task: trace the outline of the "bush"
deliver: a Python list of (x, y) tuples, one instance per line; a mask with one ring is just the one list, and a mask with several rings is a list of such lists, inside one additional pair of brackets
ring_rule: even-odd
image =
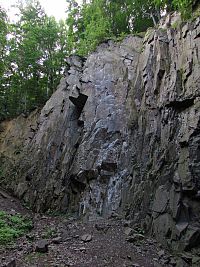
[(32, 221), (24, 216), (18, 214), (16, 215), (11, 215), (3, 211), (0, 211), (0, 245), (2, 245), (13, 242), (14, 240), (15, 239), (21, 236), (27, 232), (31, 230), (32, 226)]

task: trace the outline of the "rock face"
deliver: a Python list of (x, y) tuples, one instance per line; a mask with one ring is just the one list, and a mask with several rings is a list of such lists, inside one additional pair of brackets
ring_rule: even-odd
[(1, 124), (2, 131), (0, 135), (1, 185), (11, 190), (37, 211), (60, 210), (66, 212), (73, 212), (90, 218), (107, 215), (117, 212), (133, 222), (152, 232), (160, 242), (174, 249), (188, 250), (200, 243), (200, 210), (199, 206), (200, 196), (200, 87), (199, 55), (200, 43), (200, 18), (192, 23), (184, 24), (179, 30), (170, 28), (149, 31), (144, 38), (129, 36), (120, 43), (109, 42), (101, 45), (86, 60), (76, 56), (69, 57), (65, 74), (58, 88), (41, 111), (37, 111), (28, 118), (19, 118), (12, 122)]

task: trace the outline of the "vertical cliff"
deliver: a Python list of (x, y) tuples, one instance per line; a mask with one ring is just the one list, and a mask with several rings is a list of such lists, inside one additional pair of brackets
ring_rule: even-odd
[(200, 19), (198, 18), (193, 22), (183, 24), (179, 29), (163, 28), (148, 31), (144, 39), (132, 35), (117, 43), (110, 41), (101, 45), (86, 59), (75, 56), (69, 58), (64, 77), (56, 91), (41, 111), (37, 111), (25, 120), (22, 116), (13, 121), (2, 124), (0, 137), (1, 185), (13, 191), (13, 193), (27, 202), (37, 211), (57, 210), (75, 212), (90, 218), (108, 215), (115, 211), (150, 231), (163, 243), (174, 249), (190, 249), (200, 243), (200, 210), (199, 205), (200, 195), (199, 168), (200, 150), (200, 85), (200, 60), (199, 56), (200, 42)]

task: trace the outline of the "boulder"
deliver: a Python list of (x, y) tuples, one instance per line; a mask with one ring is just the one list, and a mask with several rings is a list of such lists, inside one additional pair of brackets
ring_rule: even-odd
[(36, 252), (43, 253), (47, 253), (48, 251), (48, 241), (46, 240), (40, 240), (36, 243), (35, 250)]

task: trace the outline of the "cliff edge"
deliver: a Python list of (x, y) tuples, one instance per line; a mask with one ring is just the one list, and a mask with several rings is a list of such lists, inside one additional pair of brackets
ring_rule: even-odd
[(189, 250), (199, 245), (200, 239), (200, 210), (199, 206), (200, 196), (200, 76), (200, 17), (191, 22), (183, 23), (178, 29), (170, 27), (149, 30), (144, 38), (133, 36), (126, 37), (122, 42), (116, 43), (111, 40), (99, 46), (87, 59), (76, 56), (70, 57), (63, 77), (57, 89), (41, 111), (36, 111), (27, 118), (21, 116), (12, 121), (1, 123), (0, 128), (0, 185), (28, 203), (36, 212), (44, 212), (52, 210), (59, 210), (63, 212), (72, 212), (90, 219), (117, 213), (155, 235), (161, 243), (175, 250)]

